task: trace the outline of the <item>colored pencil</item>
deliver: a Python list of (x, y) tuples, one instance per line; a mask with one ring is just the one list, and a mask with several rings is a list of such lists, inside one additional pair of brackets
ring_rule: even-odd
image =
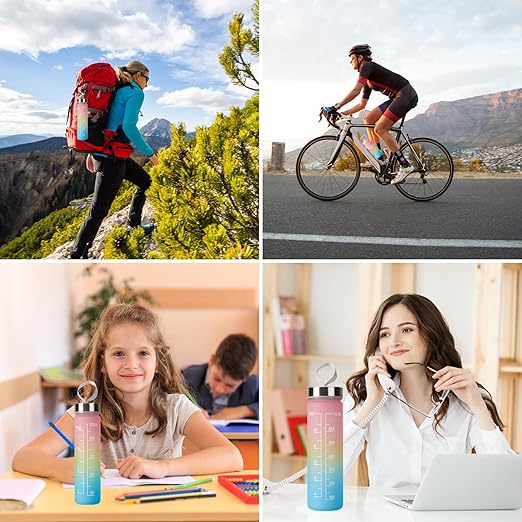
[(152, 492), (139, 492), (132, 494), (127, 494), (123, 496), (116, 497), (116, 499), (121, 500), (135, 499), (137, 498), (157, 496), (168, 495), (177, 495), (181, 494), (199, 492), (206, 491), (204, 488), (196, 487), (194, 488), (187, 488), (179, 490), (167, 490)]
[(165, 495), (133, 499), (124, 500), (123, 503), (132, 503), (136, 504), (166, 501), (184, 499), (195, 498), (216, 497), (216, 491), (205, 491), (203, 492), (192, 493), (173, 495)]
[(140, 491), (135, 491), (123, 493), (115, 498), (119, 500), (125, 500), (126, 496), (144, 495), (164, 492), (167, 491), (181, 490), (189, 488), (193, 486), (197, 486), (201, 484), (207, 483), (212, 481), (213, 479), (211, 476), (210, 478), (200, 479), (190, 482), (183, 484), (168, 486), (156, 490)]
[(48, 423), (51, 428), (67, 443), (72, 450), (75, 450), (74, 445), (72, 441), (67, 438), (65, 434), (50, 421)]

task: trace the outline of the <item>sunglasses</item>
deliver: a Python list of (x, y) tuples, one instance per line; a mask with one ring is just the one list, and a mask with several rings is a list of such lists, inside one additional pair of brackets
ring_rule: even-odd
[[(419, 410), (400, 398), (392, 392), (391, 395), (401, 402), (402, 402), (412, 409), (430, 419), (434, 418), (437, 412), (438, 412), (449, 395), (452, 390), (444, 390), (442, 393), (438, 394), (438, 400), (434, 404), (434, 405), (428, 414)], [(422, 366), (432, 373), (438, 371), (422, 363), (411, 362), (409, 363), (404, 363), (408, 365), (413, 364), (421, 365)]]
[(146, 79), (146, 83), (148, 84), (149, 78), (149, 76), (143, 73), (140, 74)]

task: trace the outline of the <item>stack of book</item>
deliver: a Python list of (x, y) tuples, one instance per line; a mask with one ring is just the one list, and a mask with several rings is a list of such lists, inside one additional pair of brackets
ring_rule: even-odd
[(275, 438), (279, 453), (285, 455), (296, 454), (306, 456), (307, 452), (307, 420), (306, 411), (307, 407), (306, 398), (306, 390), (302, 388), (294, 389), (275, 389), (272, 393), (272, 414)]
[(306, 353), (305, 328), (305, 323), (303, 315), (299, 311), (296, 297), (278, 296), (273, 299), (272, 306), (272, 314), (274, 329), (276, 353), (279, 355), (297, 355)]

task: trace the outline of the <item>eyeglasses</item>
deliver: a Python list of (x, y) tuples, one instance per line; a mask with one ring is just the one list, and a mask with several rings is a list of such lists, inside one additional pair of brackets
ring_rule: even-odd
[(148, 84), (149, 78), (150, 77), (143, 73), (140, 74), (146, 79), (146, 83)]
[[(434, 418), (437, 412), (439, 411), (447, 397), (449, 396), (451, 390), (444, 390), (440, 395), (439, 393), (438, 399), (434, 404), (430, 412), (427, 414), (419, 410), (400, 398), (391, 391), (391, 395), (401, 402), (405, 404), (412, 409), (430, 419)], [(436, 370), (424, 364), (415, 362), (404, 363), (408, 365), (414, 364), (422, 366), (431, 372), (434, 373), (439, 370)]]

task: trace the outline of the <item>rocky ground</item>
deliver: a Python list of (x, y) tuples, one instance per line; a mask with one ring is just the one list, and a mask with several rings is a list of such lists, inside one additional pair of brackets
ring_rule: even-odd
[[(128, 206), (103, 221), (101, 226), (90, 250), (89, 259), (103, 259), (103, 252), (106, 237), (115, 226), (124, 225), (126, 224), (129, 211), (129, 206)], [(55, 250), (51, 255), (47, 256), (47, 259), (69, 259), (74, 241), (69, 241)], [(147, 200), (143, 210), (142, 224), (153, 223), (154, 210)], [(149, 243), (147, 247), (147, 251), (154, 251), (157, 246), (151, 236), (147, 236)], [(91, 198), (71, 203), (81, 208), (90, 204)]]

